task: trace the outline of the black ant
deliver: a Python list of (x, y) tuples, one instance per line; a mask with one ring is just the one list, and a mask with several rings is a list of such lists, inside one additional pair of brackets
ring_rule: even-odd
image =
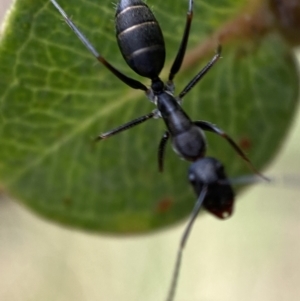
[(234, 201), (234, 193), (230, 182), (227, 178), (222, 164), (214, 158), (205, 157), (206, 147), (206, 141), (203, 131), (209, 131), (219, 135), (226, 139), (235, 150), (248, 164), (253, 171), (261, 177), (265, 179), (253, 166), (248, 158), (234, 141), (222, 130), (207, 121), (192, 121), (181, 107), (182, 99), (209, 70), (217, 62), (221, 55), (221, 46), (218, 47), (217, 52), (208, 64), (191, 80), (177, 97), (173, 96), (175, 88), (173, 81), (181, 66), (185, 53), (191, 24), (193, 16), (193, 1), (189, 0), (189, 4), (185, 28), (179, 49), (170, 71), (167, 83), (163, 83), (159, 76), (165, 62), (165, 44), (161, 29), (152, 12), (146, 4), (140, 0), (121, 0), (117, 5), (115, 20), (117, 41), (122, 54), (129, 67), (138, 74), (151, 80), (151, 87), (147, 88), (144, 84), (125, 75), (116, 69), (102, 57), (68, 17), (55, 0), (50, 0), (59, 11), (67, 23), (86, 47), (97, 59), (101, 63), (123, 82), (132, 88), (144, 91), (146, 95), (157, 107), (150, 113), (133, 120), (110, 131), (100, 134), (95, 140), (102, 140), (153, 118), (163, 118), (167, 128), (160, 142), (158, 150), (158, 161), (159, 171), (163, 170), (165, 146), (170, 137), (174, 149), (182, 158), (193, 162), (189, 169), (189, 179), (198, 197), (187, 226), (181, 239), (171, 286), (167, 300), (172, 301), (174, 297), (181, 261), (183, 250), (194, 222), (202, 205), (209, 211), (220, 218), (229, 217), (232, 213)]
[(153, 118), (163, 118), (167, 128), (160, 142), (158, 150), (158, 161), (159, 171), (163, 171), (165, 146), (170, 137), (173, 148), (178, 155), (187, 160), (193, 162), (205, 156), (206, 148), (206, 141), (203, 131), (210, 131), (226, 139), (235, 150), (248, 164), (254, 172), (264, 178), (254, 167), (248, 158), (234, 141), (221, 129), (207, 121), (197, 121), (193, 122), (181, 107), (182, 99), (209, 70), (217, 62), (221, 55), (221, 46), (218, 47), (217, 52), (208, 64), (191, 80), (177, 97), (173, 96), (175, 88), (173, 81), (181, 66), (186, 50), (193, 14), (193, 1), (189, 0), (189, 4), (184, 32), (177, 54), (170, 71), (167, 83), (163, 83), (159, 76), (165, 62), (165, 44), (161, 29), (151, 10), (142, 0), (121, 0), (117, 5), (115, 19), (117, 41), (122, 54), (129, 67), (142, 76), (151, 79), (151, 87), (147, 88), (144, 84), (127, 76), (116, 69), (101, 56), (65, 13), (55, 0), (50, 0), (64, 18), (67, 23), (86, 47), (97, 59), (101, 63), (123, 82), (132, 88), (144, 91), (146, 95), (157, 107), (152, 112), (133, 120), (110, 131), (100, 134), (95, 140), (102, 140)]

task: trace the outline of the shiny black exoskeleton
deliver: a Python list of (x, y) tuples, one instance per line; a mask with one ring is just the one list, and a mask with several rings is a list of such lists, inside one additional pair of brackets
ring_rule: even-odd
[(197, 196), (201, 196), (200, 195), (204, 188), (207, 190), (205, 197), (203, 201), (203, 206), (210, 212), (219, 218), (223, 219), (228, 217), (233, 213), (234, 197), (235, 197), (234, 192), (224, 170), (224, 167), (217, 159), (209, 157), (204, 158), (200, 159), (193, 163), (191, 165), (188, 172), (189, 181), (192, 185)]
[(116, 34), (119, 47), (124, 58), (128, 65), (137, 73), (142, 76), (152, 79), (158, 76), (164, 66), (165, 58), (165, 44), (161, 29), (152, 12), (144, 2), (137, 0), (132, 0), (130, 1), (120, 1), (117, 7), (115, 18)]
[(193, 0), (188, 0), (189, 4), (184, 32), (177, 54), (170, 71), (167, 83), (163, 83), (159, 76), (165, 62), (165, 44), (161, 29), (151, 10), (142, 0), (120, 0), (117, 5), (115, 20), (117, 41), (121, 52), (129, 67), (142, 76), (151, 79), (151, 87), (147, 88), (144, 84), (127, 76), (116, 69), (101, 56), (74, 24), (55, 0), (50, 0), (62, 15), (67, 23), (91, 53), (119, 79), (132, 88), (144, 91), (148, 98), (158, 107), (151, 112), (105, 133), (99, 135), (96, 140), (104, 139), (128, 129), (152, 118), (163, 118), (167, 128), (159, 144), (158, 159), (159, 170), (162, 171), (166, 143), (170, 137), (174, 149), (182, 158), (194, 162), (205, 156), (206, 148), (206, 141), (203, 131), (210, 131), (223, 137), (232, 145), (235, 150), (250, 166), (258, 175), (259, 173), (252, 165), (247, 157), (232, 139), (223, 131), (211, 123), (204, 121), (191, 121), (181, 106), (182, 99), (219, 59), (221, 54), (221, 47), (218, 47), (218, 51), (209, 63), (190, 81), (179, 95), (175, 98), (173, 80), (180, 68), (185, 54), (193, 13)]

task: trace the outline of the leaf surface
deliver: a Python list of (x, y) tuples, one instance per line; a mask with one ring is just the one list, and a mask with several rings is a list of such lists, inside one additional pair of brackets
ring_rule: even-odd
[[(189, 214), (196, 198), (188, 184), (187, 175), (188, 163), (179, 159), (168, 144), (167, 148), (164, 174), (159, 174), (157, 164), (157, 147), (165, 128), (163, 120), (152, 120), (93, 146), (92, 139), (99, 134), (149, 112), (155, 108), (141, 91), (132, 90), (117, 79), (94, 59), (64, 22), (50, 2), (37, 0), (24, 0), (15, 2), (3, 32), (0, 49), (0, 182), (3, 189), (36, 212), (58, 222), (87, 230), (114, 233), (134, 233), (154, 230), (173, 224)], [(183, 107), (193, 120), (207, 120), (221, 127), (244, 148), (256, 167), (261, 168), (269, 163), (283, 143), (294, 116), (298, 98), (298, 75), (295, 60), (291, 50), (277, 33), (269, 33), (259, 40), (237, 40), (223, 45), (223, 57), (209, 73), (184, 99)], [(114, 9), (110, 1), (61, 1), (60, 4), (76, 24), (105, 58), (124, 73), (149, 85), (149, 81), (134, 74), (125, 63), (118, 49), (114, 32)], [(246, 1), (215, 0), (211, 1), (195, 1), (194, 18), (192, 26), (188, 53), (245, 7)], [(147, 2), (160, 22), (166, 40), (167, 58), (162, 78), (166, 79), (182, 35), (187, 7), (187, 1), (162, 1), (152, 0)], [(228, 176), (234, 176), (250, 173), (245, 164), (224, 140), (207, 133), (209, 155), (217, 158), (225, 164)], [(175, 79), (177, 95), (214, 54), (202, 58), (190, 67), (185, 67)]]

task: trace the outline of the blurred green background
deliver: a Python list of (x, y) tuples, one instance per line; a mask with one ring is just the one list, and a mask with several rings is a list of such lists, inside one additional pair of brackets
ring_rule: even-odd
[[(66, 229), (40, 219), (3, 194), (0, 198), (0, 300), (10, 301), (59, 300), (83, 301), (88, 300), (127, 301), (144, 300), (165, 300), (170, 281), (178, 245), (185, 223), (173, 228), (146, 236), (134, 237), (106, 237), (93, 235)], [(256, 185), (239, 197), (233, 217), (229, 221), (222, 222), (209, 215), (202, 216), (196, 223), (185, 251), (182, 269), (176, 299), (189, 301), (196, 300), (207, 301), (300, 300), (300, 162), (299, 158), (300, 140), (300, 121), (298, 117), (286, 142), (277, 158), (265, 173), (273, 176), (296, 175), (294, 182), (289, 185), (265, 184)], [(0, 21), (3, 16), (9, 1), (1, 0), (0, 7)]]

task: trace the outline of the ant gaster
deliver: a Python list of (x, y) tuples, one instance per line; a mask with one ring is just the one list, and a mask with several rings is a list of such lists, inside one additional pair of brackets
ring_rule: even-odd
[(178, 155), (187, 160), (193, 162), (205, 156), (206, 148), (206, 141), (203, 131), (209, 131), (219, 135), (226, 139), (240, 156), (244, 159), (255, 173), (263, 177), (253, 166), (248, 158), (234, 141), (222, 130), (207, 121), (197, 121), (193, 122), (180, 106), (183, 98), (220, 58), (222, 47), (218, 47), (217, 52), (208, 64), (191, 80), (177, 97), (173, 96), (175, 88), (173, 81), (181, 66), (186, 51), (193, 14), (193, 1), (189, 0), (189, 4), (183, 36), (177, 54), (170, 71), (168, 80), (165, 85), (159, 77), (165, 62), (165, 44), (161, 29), (151, 10), (142, 0), (121, 0), (117, 5), (115, 19), (117, 41), (121, 52), (129, 67), (138, 74), (151, 80), (151, 87), (147, 88), (144, 84), (120, 72), (103, 58), (79, 30), (55, 0), (50, 0), (64, 18), (67, 23), (86, 47), (96, 58), (102, 64), (124, 83), (132, 88), (144, 91), (146, 96), (158, 107), (151, 112), (105, 133), (99, 135), (95, 140), (102, 140), (153, 118), (163, 118), (167, 128), (160, 142), (158, 150), (158, 162), (159, 170), (163, 172), (165, 146), (170, 137), (173, 148)]

